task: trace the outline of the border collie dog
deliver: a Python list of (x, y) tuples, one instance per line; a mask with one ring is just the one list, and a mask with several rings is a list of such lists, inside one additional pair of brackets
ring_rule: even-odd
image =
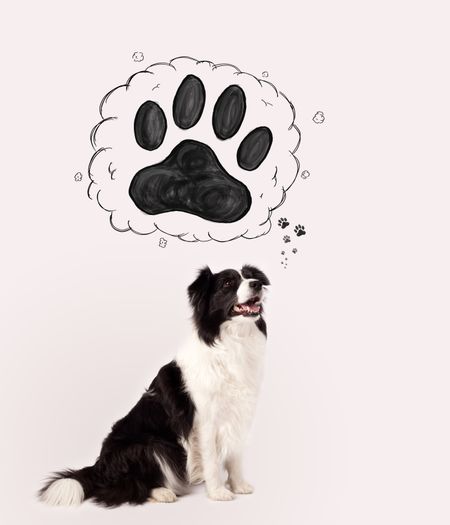
[(266, 324), (262, 316), (264, 295), (269, 282), (265, 274), (255, 267), (246, 264), (240, 271), (229, 269), (213, 274), (208, 267), (203, 268), (188, 289), (188, 295), (193, 311), (194, 330), (190, 340), (182, 347), (173, 361), (162, 367), (146, 392), (126, 416), (115, 423), (103, 443), (99, 457), (93, 465), (77, 470), (68, 470), (56, 473), (40, 491), (40, 497), (44, 502), (55, 505), (76, 505), (89, 498), (104, 506), (117, 506), (124, 503), (141, 504), (151, 499), (161, 502), (174, 502), (177, 496), (187, 492), (189, 485), (204, 481), (208, 496), (215, 500), (225, 501), (233, 499), (234, 494), (250, 494), (253, 490), (243, 477), (241, 463), (245, 438), (253, 416), (261, 379), (266, 337)]

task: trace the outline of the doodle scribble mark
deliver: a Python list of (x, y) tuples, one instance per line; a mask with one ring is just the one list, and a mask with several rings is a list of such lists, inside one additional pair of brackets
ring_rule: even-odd
[(167, 244), (167, 240), (163, 237), (162, 236), (159, 240), (159, 247), (164, 248), (165, 248)]
[(301, 174), (301, 176), (303, 179), (307, 179), (310, 175), (310, 172), (308, 170), (304, 170)]
[(74, 180), (77, 181), (77, 182), (82, 180), (83, 176), (81, 172), (77, 172), (74, 177)]
[(185, 140), (178, 144), (163, 162), (140, 170), (134, 177), (129, 188), (129, 194), (136, 206), (144, 212), (151, 215), (173, 211), (182, 211), (196, 215), (210, 221), (227, 223), (237, 221), (246, 214), (251, 204), (251, 196), (246, 186), (228, 174), (222, 166), (211, 148), (205, 144), (192, 140)]
[(295, 225), (294, 232), (299, 237), (306, 234), (304, 226), (298, 225), (296, 227)]
[(288, 222), (286, 218), (280, 218), (278, 221), (278, 225), (283, 229), (287, 227), (290, 223)]
[(324, 122), (325, 118), (324, 113), (321, 111), (317, 111), (312, 120), (317, 124), (320, 124)]
[(133, 61), (138, 62), (139, 62), (143, 61), (144, 57), (144, 56), (142, 52), (134, 52), (132, 56)]
[(114, 175), (116, 171), (116, 169), (113, 169), (112, 166), (112, 162), (110, 162), (108, 166), (108, 171), (110, 174), (111, 179), (114, 180)]
[(283, 240), (286, 244), (287, 243), (291, 242), (291, 239), (289, 235), (285, 235), (283, 238)]

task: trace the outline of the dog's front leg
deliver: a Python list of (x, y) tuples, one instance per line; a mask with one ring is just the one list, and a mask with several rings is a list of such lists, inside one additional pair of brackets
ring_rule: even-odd
[(225, 467), (228, 473), (228, 483), (233, 493), (238, 494), (249, 494), (253, 492), (253, 487), (248, 483), (244, 479), (242, 472), (242, 454), (238, 452), (229, 455), (225, 462)]
[(203, 471), (208, 497), (214, 500), (223, 501), (233, 500), (234, 496), (230, 490), (226, 488), (222, 479), (221, 470), (222, 465), (219, 453), (217, 449), (217, 438), (215, 428), (209, 425), (199, 429), (199, 437), (201, 452), (203, 467)]

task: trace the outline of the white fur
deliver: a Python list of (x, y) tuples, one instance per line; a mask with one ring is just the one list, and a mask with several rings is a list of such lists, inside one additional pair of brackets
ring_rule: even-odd
[(151, 490), (150, 498), (158, 502), (167, 503), (175, 502), (177, 498), (175, 493), (171, 490), (167, 488), (163, 487), (159, 487), (157, 488)]
[(239, 272), (242, 278), (242, 280), (237, 291), (237, 303), (245, 303), (255, 295), (255, 291), (250, 286), (250, 282), (257, 280), (255, 279), (246, 279), (243, 277), (241, 272)]
[(240, 493), (249, 493), (253, 489), (244, 481), (241, 470), (241, 458), (244, 445), (253, 416), (262, 375), (264, 352), (266, 339), (255, 323), (255, 319), (238, 316), (222, 324), (220, 336), (213, 347), (208, 346), (198, 338), (197, 334), (193, 334), (191, 341), (179, 353), (176, 360), (182, 371), (188, 391), (196, 407), (196, 413), (193, 430), (186, 445), (188, 456), (188, 472), (191, 477), (200, 470), (205, 481), (208, 494), (212, 499), (223, 500), (232, 499), (233, 495), (226, 487), (222, 475), (223, 466), (227, 469), (230, 488)]
[(75, 506), (81, 504), (84, 499), (84, 492), (81, 484), (77, 480), (69, 478), (54, 480), (41, 496), (42, 501), (53, 506)]
[(162, 457), (155, 453), (154, 452), (154, 456), (160, 467), (165, 479), (164, 487), (176, 494), (179, 495), (186, 493), (186, 487), (184, 482), (178, 478), (166, 462)]

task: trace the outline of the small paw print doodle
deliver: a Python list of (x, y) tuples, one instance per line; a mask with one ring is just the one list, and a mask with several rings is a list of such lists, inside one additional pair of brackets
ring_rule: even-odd
[(283, 240), (286, 244), (287, 243), (291, 242), (291, 239), (289, 235), (285, 235), (283, 238)]
[(306, 179), (310, 176), (310, 172), (308, 170), (304, 170), (301, 174), (301, 178)]
[(132, 56), (133, 61), (138, 62), (142, 62), (144, 58), (144, 54), (141, 52), (134, 52)]
[[(231, 65), (180, 57), (166, 63), (157, 63), (133, 75), (127, 83), (111, 91), (101, 104), (101, 121), (92, 132), (92, 142), (96, 151), (91, 159), (89, 175), (91, 180), (88, 195), (110, 214), (110, 223), (115, 230), (147, 234), (159, 231), (186, 241), (229, 241), (239, 238), (253, 239), (270, 232), (272, 212), (285, 202), (286, 193), (295, 181), (299, 170), (295, 154), (300, 142), (300, 133), (295, 123), (295, 113), (292, 104), (272, 83), (244, 72)], [(108, 168), (114, 166), (114, 179)]]
[(283, 229), (285, 229), (288, 225), (289, 227), (289, 223), (286, 218), (280, 218), (278, 221), (278, 225)]
[(165, 238), (161, 237), (159, 240), (159, 247), (164, 248), (165, 248), (167, 244), (167, 240)]
[(74, 176), (74, 180), (78, 182), (81, 181), (82, 181), (83, 176), (81, 172), (77, 172)]
[(285, 251), (281, 251), (281, 255), (285, 255)]
[(298, 251), (298, 249), (297, 248), (293, 248), (292, 251), (292, 253), (296, 254)]
[(320, 124), (324, 122), (325, 118), (324, 113), (321, 111), (317, 111), (312, 120), (317, 124)]
[(304, 226), (298, 225), (294, 227), (294, 233), (299, 237), (306, 234)]

